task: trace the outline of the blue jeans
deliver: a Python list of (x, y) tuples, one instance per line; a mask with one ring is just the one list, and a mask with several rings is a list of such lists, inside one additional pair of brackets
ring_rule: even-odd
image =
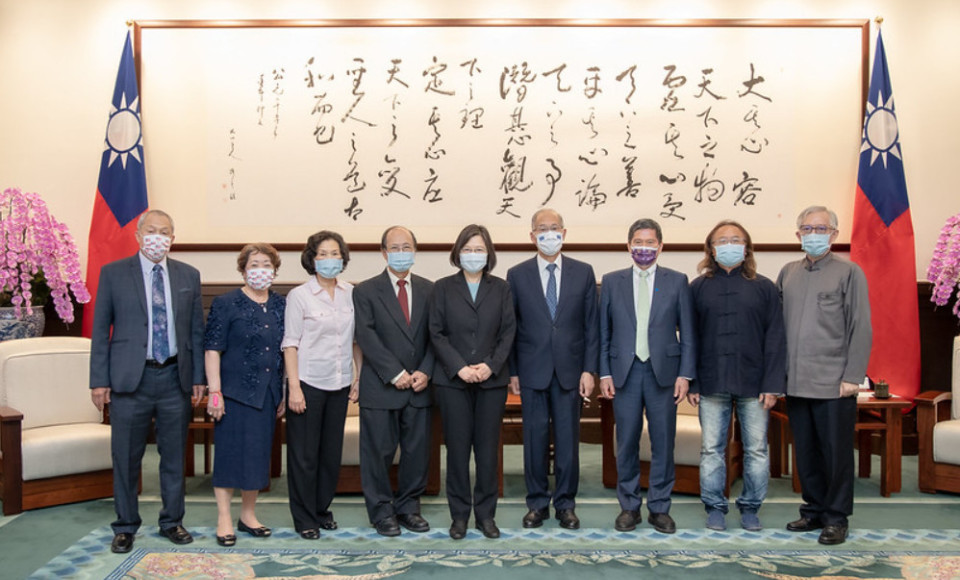
[(700, 473), (701, 499), (707, 511), (716, 510), (728, 513), (728, 501), (724, 494), (726, 475), (725, 454), (732, 411), (735, 404), (739, 422), (744, 451), (744, 483), (742, 492), (736, 503), (739, 510), (759, 510), (767, 492), (770, 469), (767, 437), (768, 411), (764, 410), (757, 397), (716, 394), (700, 397), (699, 416), (702, 431), (701, 440)]

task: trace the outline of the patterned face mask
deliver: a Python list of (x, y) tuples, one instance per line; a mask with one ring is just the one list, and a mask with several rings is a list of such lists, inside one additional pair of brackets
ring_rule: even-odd
[(246, 282), (249, 287), (254, 290), (265, 290), (270, 288), (275, 277), (275, 271), (271, 268), (252, 268), (246, 271)]
[(151, 262), (160, 262), (168, 252), (172, 241), (171, 237), (160, 234), (146, 234), (141, 237), (141, 251)]

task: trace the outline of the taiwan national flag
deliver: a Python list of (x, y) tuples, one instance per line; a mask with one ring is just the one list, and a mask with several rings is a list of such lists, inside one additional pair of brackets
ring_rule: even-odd
[(873, 345), (867, 374), (874, 380), (884, 379), (889, 383), (891, 392), (912, 400), (920, 390), (920, 342), (914, 233), (906, 187), (895, 107), (882, 38), (878, 32), (862, 137), (851, 243), (851, 257), (864, 271), (868, 281), (873, 333)]
[(110, 262), (135, 254), (139, 250), (135, 235), (137, 219), (148, 208), (145, 173), (143, 161), (142, 130), (136, 73), (130, 35), (128, 31), (121, 59), (109, 114), (88, 243), (87, 282), (92, 298), (84, 310), (82, 333), (89, 338), (91, 332), (101, 267)]

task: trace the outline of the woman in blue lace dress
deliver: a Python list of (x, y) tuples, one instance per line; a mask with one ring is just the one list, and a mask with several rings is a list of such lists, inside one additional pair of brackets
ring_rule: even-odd
[(213, 302), (207, 322), (205, 338), (205, 366), (209, 390), (207, 411), (216, 422), (213, 485), (218, 508), (217, 540), (220, 545), (229, 546), (236, 543), (230, 507), (234, 489), (241, 489), (242, 503), (237, 529), (256, 537), (270, 536), (272, 531), (257, 519), (254, 509), (258, 491), (269, 484), (269, 466), (275, 421), (285, 410), (282, 386), (283, 362), (280, 346), (284, 330), (285, 298), (269, 289), (280, 265), (280, 258), (276, 250), (268, 244), (249, 244), (240, 251), (237, 263), (245, 283), (242, 287), (217, 297)]

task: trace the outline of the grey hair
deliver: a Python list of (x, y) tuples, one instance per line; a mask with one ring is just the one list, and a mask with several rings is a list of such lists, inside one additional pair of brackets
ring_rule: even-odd
[(531, 219), (531, 230), (535, 230), (537, 220), (540, 215), (547, 212), (554, 214), (558, 218), (560, 227), (564, 229), (564, 223), (562, 215), (556, 210), (551, 208), (542, 208), (534, 213)]
[(149, 215), (157, 215), (161, 217), (166, 218), (169, 222), (171, 226), (171, 231), (175, 230), (174, 220), (170, 215), (163, 211), (158, 209), (153, 209), (145, 211), (141, 214), (138, 220), (137, 225), (137, 231), (140, 231), (143, 224), (146, 219)]
[(830, 227), (835, 230), (838, 229), (838, 218), (835, 212), (824, 206), (809, 206), (801, 212), (797, 219), (797, 228), (800, 228), (807, 217), (812, 214), (824, 212), (828, 214)]

